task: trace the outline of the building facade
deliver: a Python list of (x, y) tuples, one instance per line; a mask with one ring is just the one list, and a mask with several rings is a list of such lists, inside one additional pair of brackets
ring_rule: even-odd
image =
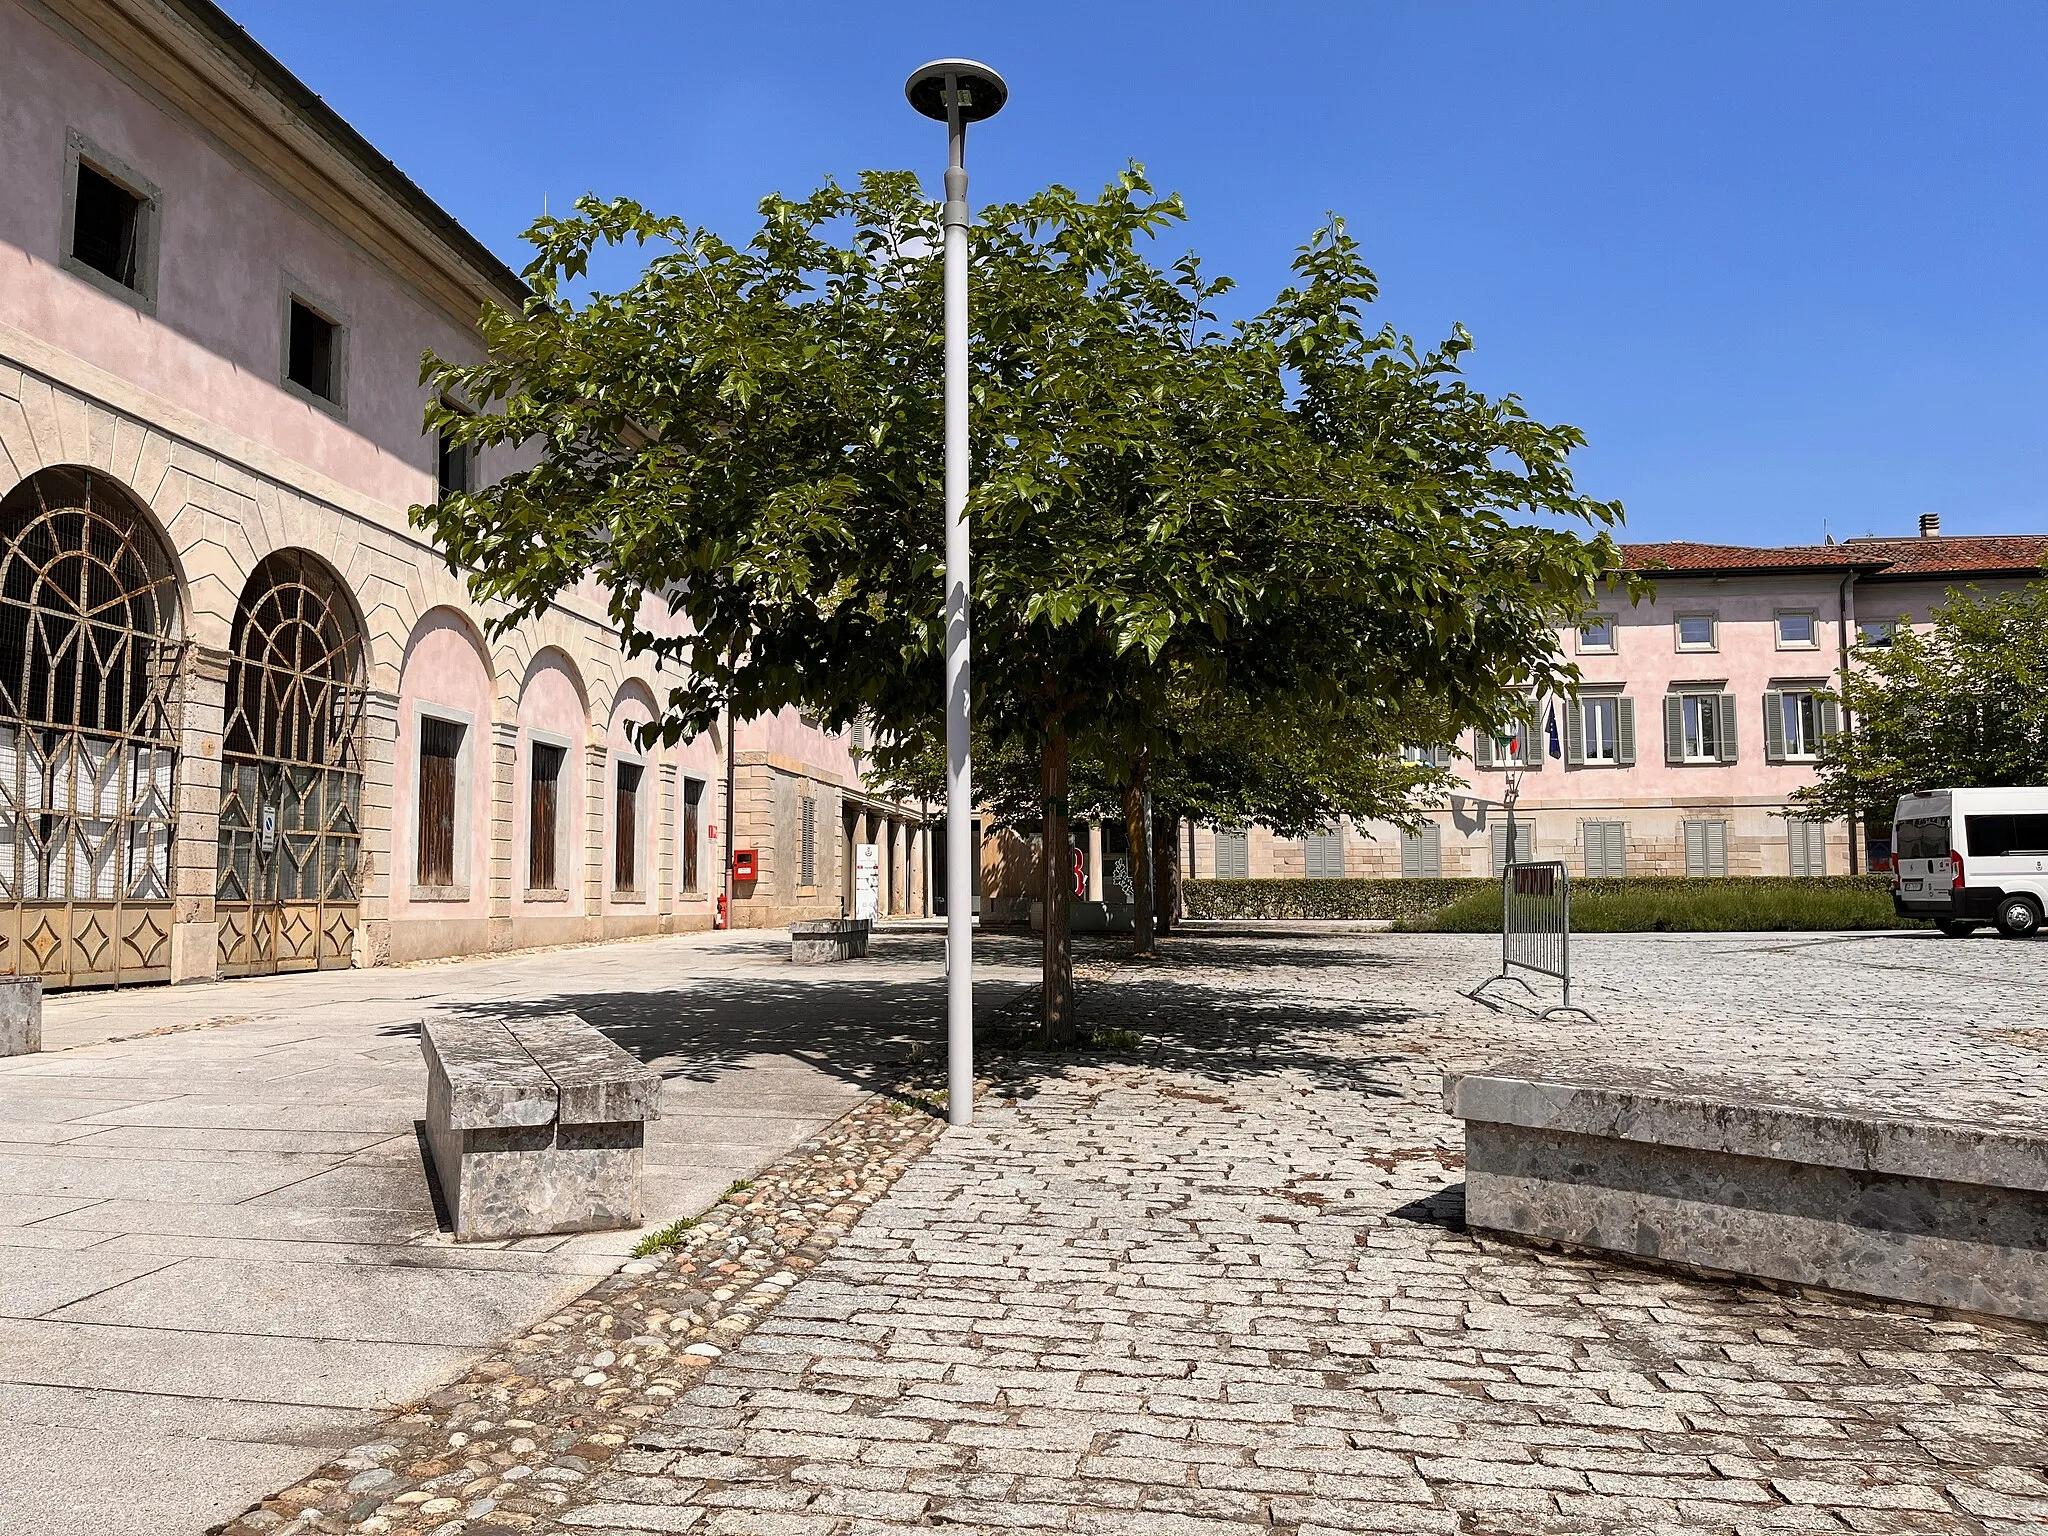
[(1577, 876), (1843, 874), (1887, 867), (1886, 829), (1810, 822), (1788, 815), (1792, 792), (1810, 781), (1821, 739), (1842, 725), (1827, 692), (1861, 646), (1882, 646), (1901, 627), (1927, 625), (1931, 610), (1958, 589), (1993, 594), (2042, 578), (2048, 536), (1944, 537), (1930, 515), (1917, 536), (1770, 549), (1683, 543), (1626, 546), (1626, 556), (1654, 585), (1656, 595), (1637, 604), (1610, 602), (1585, 629), (1560, 633), (1559, 645), (1582, 673), (1579, 696), (1532, 698), (1529, 715), (1442, 755), (1463, 786), (1416, 837), (1384, 824), (1343, 824), (1306, 840), (1198, 828), (1192, 842), (1196, 877), (1489, 876), (1508, 858), (1507, 787), (1517, 782), (1515, 853), (1520, 858), (1562, 859)]
[(841, 911), (858, 841), (882, 847), (883, 911), (923, 911), (925, 855), (921, 816), (866, 790), (852, 741), (784, 714), (666, 748), (639, 743), (666, 690), (645, 661), (624, 657), (595, 588), (506, 633), (408, 523), (407, 508), (519, 464), (455, 450), (422, 431), (421, 351), (477, 358), (476, 315), (526, 298), (516, 276), (216, 9), (201, 0), (0, 0), (0, 261), (0, 913), (0, 971), (41, 974), (51, 986), (169, 980), (356, 965), (711, 926), (730, 848), (750, 850), (755, 877), (732, 888), (736, 925)]

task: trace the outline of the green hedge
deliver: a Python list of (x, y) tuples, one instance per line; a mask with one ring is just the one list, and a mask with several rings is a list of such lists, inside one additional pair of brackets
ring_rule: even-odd
[[(1893, 915), (1888, 875), (1807, 878), (1731, 877), (1718, 879), (1654, 876), (1572, 881), (1574, 927), (1577, 931), (1737, 931), (1816, 930), (1909, 926)], [(1418, 931), (1498, 932), (1500, 889), (1497, 879), (1465, 879), (1199, 880), (1185, 885), (1188, 914), (1195, 918), (1387, 920)]]

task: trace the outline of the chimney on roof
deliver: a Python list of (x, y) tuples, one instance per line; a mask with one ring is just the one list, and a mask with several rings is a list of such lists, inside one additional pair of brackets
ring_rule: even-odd
[(1932, 538), (1940, 536), (1940, 515), (1936, 512), (1928, 512), (1920, 515), (1919, 520), (1919, 528), (1920, 536), (1924, 538)]

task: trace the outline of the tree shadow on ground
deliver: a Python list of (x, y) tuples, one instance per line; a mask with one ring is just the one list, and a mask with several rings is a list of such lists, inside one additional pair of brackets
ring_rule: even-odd
[[(1223, 1082), (1294, 1073), (1321, 1087), (1386, 1099), (1400, 1092), (1389, 1066), (1414, 1059), (1399, 1043), (1419, 1012), (1366, 996), (1372, 974), (1399, 963), (1397, 958), (1349, 952), (1310, 936), (1295, 942), (1262, 933), (1241, 939), (1210, 934), (1170, 942), (1162, 958), (1116, 974), (1115, 981), (1077, 983), (1083, 1027), (1111, 1048), (1058, 1051), (1039, 1048), (1035, 1032), (1037, 986), (988, 976), (976, 985), (978, 1069), (996, 1077), (1005, 1096), (1028, 1096), (1040, 1080), (1089, 1062), (1151, 1063)], [(896, 1092), (935, 1110), (944, 1048), (944, 979), (938, 968), (938, 934), (891, 934), (868, 961), (828, 967), (704, 974), (661, 990), (580, 989), (467, 1007), (481, 1017), (575, 1012), (670, 1081), (708, 1083), (767, 1058), (783, 1057), (867, 1090)], [(1361, 974), (1358, 998), (1313, 999), (1274, 990), (1249, 973), (1266, 966), (1327, 971), (1344, 964)], [(1023, 964), (1036, 956), (1036, 936), (998, 935), (978, 937), (977, 959), (990, 965)], [(1076, 949), (1082, 966), (1121, 955), (1127, 942), (1108, 936)], [(1387, 1041), (1387, 1049), (1360, 1051), (1361, 1038)]]

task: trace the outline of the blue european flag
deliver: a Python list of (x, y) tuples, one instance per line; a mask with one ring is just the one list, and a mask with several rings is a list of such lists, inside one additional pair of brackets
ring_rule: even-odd
[(1548, 750), (1550, 758), (1559, 759), (1562, 754), (1555, 703), (1549, 706), (1547, 718)]

